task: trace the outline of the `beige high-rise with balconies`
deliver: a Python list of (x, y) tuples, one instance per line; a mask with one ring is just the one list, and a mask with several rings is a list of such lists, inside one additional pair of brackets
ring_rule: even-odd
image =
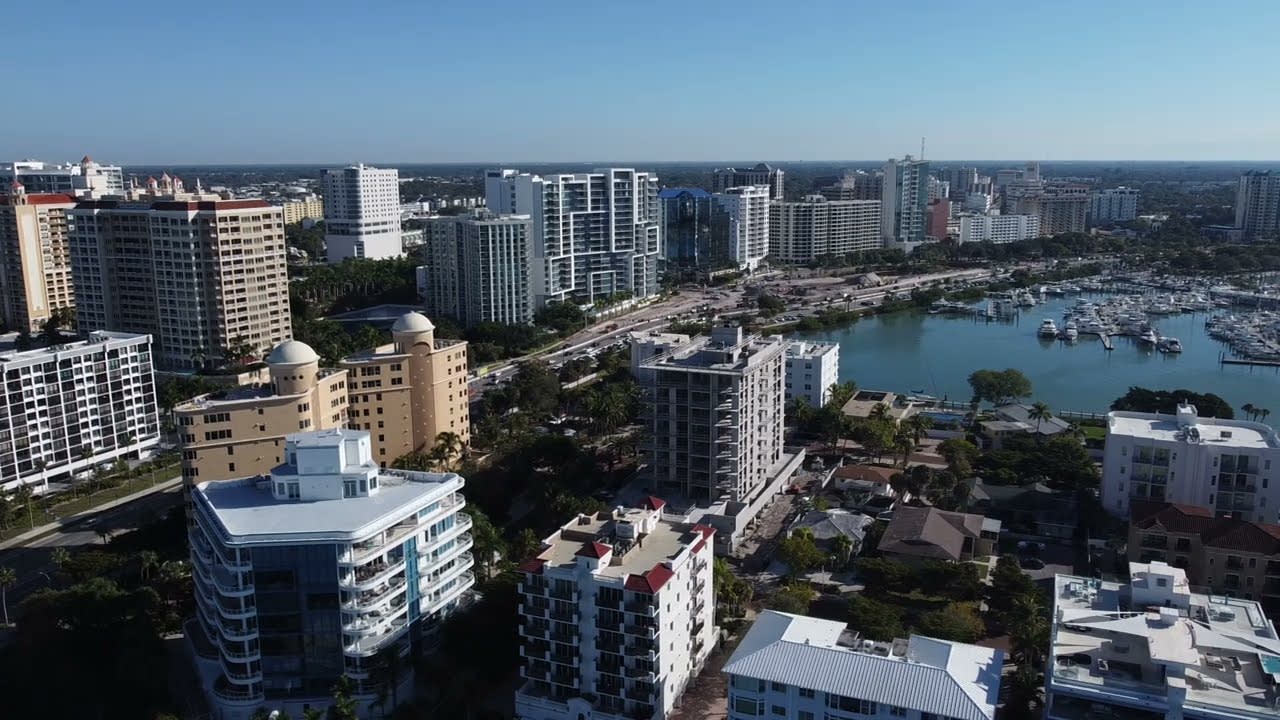
[(303, 431), (343, 428), (347, 420), (347, 370), (319, 367), (320, 358), (310, 346), (297, 341), (288, 341), (276, 347), (267, 358), (270, 385), (245, 386), (198, 396), (174, 408), (182, 452), (183, 476), (192, 482), (269, 474), (274, 467), (282, 462), (286, 436)]
[(348, 372), (351, 428), (371, 433), (374, 460), (384, 467), (389, 466), (399, 457), (408, 453), (430, 451), (441, 433), (454, 433), (464, 448), (470, 442), (467, 371), (467, 345), (465, 341), (434, 338), (434, 324), (423, 315), (412, 311), (397, 319), (392, 328), (393, 343), (346, 358), (339, 364)]
[(20, 182), (14, 181), (8, 195), (0, 196), (0, 316), (9, 329), (37, 332), (57, 309), (74, 308), (75, 300), (67, 238), (67, 211), (76, 205), (75, 197), (63, 194), (27, 194)]

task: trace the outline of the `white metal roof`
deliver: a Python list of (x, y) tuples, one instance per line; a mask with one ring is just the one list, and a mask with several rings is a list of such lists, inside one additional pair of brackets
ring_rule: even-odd
[(767, 610), (761, 614), (723, 669), (725, 673), (755, 678), (965, 720), (990, 720), (995, 716), (1003, 658), (999, 650), (917, 636), (910, 638), (906, 657), (886, 657), (865, 653), (837, 644), (844, 627), (843, 623)]

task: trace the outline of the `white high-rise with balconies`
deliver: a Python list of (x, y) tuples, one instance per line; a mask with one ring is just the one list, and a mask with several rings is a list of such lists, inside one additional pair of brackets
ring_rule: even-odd
[(575, 517), (543, 542), (541, 552), (521, 565), (519, 596), (522, 683), (515, 696), (516, 716), (521, 720), (660, 720), (668, 715), (688, 684), (701, 670), (714, 645), (718, 630), (714, 624), (712, 577), (714, 528), (663, 520), (663, 500), (651, 497), (640, 508), (620, 509)]
[(486, 172), (486, 206), (495, 213), (529, 215), (532, 220), (532, 251), (529, 276), (536, 308), (558, 301), (592, 302), (627, 293), (638, 299), (658, 293), (657, 271), (661, 256), (661, 218), (656, 175), (627, 168), (608, 168), (586, 173), (539, 176), (507, 169)]
[(881, 195), (881, 236), (886, 246), (902, 248), (909, 251), (925, 240), (929, 197), (929, 163), (907, 155), (901, 160), (891, 159), (883, 165), (883, 187)]
[(329, 705), (330, 689), (343, 674), (352, 680), (361, 718), (371, 718), (386, 679), (373, 670), (384, 665), (390, 653), (400, 657), (402, 672), (394, 681), (406, 691), (412, 682), (411, 649), (431, 646), (439, 621), (463, 601), (474, 582), (470, 517), (462, 513), (464, 479), (455, 474), (382, 470), (373, 458), (369, 432), (335, 429), (287, 436), (284, 462), (267, 476), (199, 483), (192, 489), (189, 533), (197, 613), (187, 629), (199, 673), (214, 716), (220, 720), (246, 720), (259, 711), (280, 710), (298, 718), (306, 705)]
[(1090, 199), (1090, 222), (1095, 225), (1113, 222), (1131, 221), (1137, 217), (1140, 190), (1121, 186), (1103, 190), (1093, 193)]
[(321, 175), (323, 194), (326, 245), (328, 262), (337, 263), (347, 258), (381, 259), (399, 257), (404, 254), (401, 233), (399, 184), (398, 170), (377, 168), (360, 164), (345, 168), (323, 170)]
[(728, 188), (713, 195), (713, 201), (716, 207), (712, 214), (713, 226), (723, 221), (727, 247), (728, 259), (740, 269), (754, 270), (770, 252), (770, 213), (771, 191), (768, 186), (756, 185)]

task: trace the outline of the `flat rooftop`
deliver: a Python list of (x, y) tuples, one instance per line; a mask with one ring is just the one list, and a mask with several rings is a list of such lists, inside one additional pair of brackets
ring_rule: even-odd
[(689, 526), (662, 521), (653, 524), (648, 533), (641, 533), (636, 541), (618, 537), (618, 526), (624, 522), (639, 524), (646, 511), (634, 507), (588, 515), (582, 515), (564, 526), (550, 538), (550, 545), (537, 556), (549, 568), (571, 568), (576, 566), (578, 554), (587, 543), (597, 542), (611, 546), (613, 559), (596, 573), (597, 577), (615, 577), (623, 579), (632, 574), (642, 574), (663, 563), (673, 560), (701, 536)]
[(461, 477), (453, 473), (435, 473), (382, 470), (378, 476), (378, 492), (370, 496), (321, 500), (277, 500), (269, 490), (269, 478), (257, 477), (199, 483), (194, 490), (198, 503), (203, 502), (222, 526), (229, 545), (338, 541), (351, 541), (367, 535), (386, 525), (401, 521), (409, 509), (461, 489), (463, 484)]
[[(1260, 423), (1197, 417), (1194, 422), (1186, 426), (1180, 425), (1176, 417), (1172, 415), (1137, 413), (1115, 411), (1108, 414), (1108, 433), (1171, 442), (1192, 442), (1197, 434), (1201, 444), (1240, 448), (1280, 448), (1280, 440), (1273, 429)], [(1193, 428), (1196, 433), (1189, 433)]]
[(1055, 578), (1055, 620), (1052, 640), (1053, 685), (1078, 695), (1122, 693), (1152, 699), (1167, 698), (1174, 689), (1186, 688), (1186, 704), (1276, 717), (1277, 683), (1280, 678), (1280, 640), (1257, 602), (1191, 592), (1185, 584), (1176, 583), (1174, 591), (1190, 599), (1188, 608), (1131, 605), (1129, 586), (1090, 578), (1060, 575)]
[[(213, 409), (226, 404), (232, 404), (263, 399), (277, 396), (282, 397), (296, 397), (297, 395), (278, 395), (269, 383), (253, 383), (214, 391), (182, 402), (175, 405), (174, 409), (178, 411), (209, 409)], [(345, 372), (346, 369), (320, 368), (318, 372), (318, 379), (322, 380), (340, 372)]]
[(686, 343), (673, 347), (669, 351), (644, 361), (642, 367), (654, 369), (689, 368), (727, 371), (742, 371), (762, 363), (785, 352), (786, 342), (780, 338), (766, 339), (759, 336), (747, 336), (734, 343), (724, 342), (715, 337), (698, 336)]

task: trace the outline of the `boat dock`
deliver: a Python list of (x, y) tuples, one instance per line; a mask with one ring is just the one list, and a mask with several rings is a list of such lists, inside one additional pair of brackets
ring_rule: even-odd
[(1114, 345), (1110, 335), (1104, 333), (1099, 335), (1102, 344), (1105, 350), (1110, 351), (1114, 350)]
[(1237, 358), (1229, 358), (1220, 353), (1219, 363), (1223, 365), (1234, 365), (1263, 367), (1280, 368), (1280, 361), (1272, 360), (1261, 360)]

